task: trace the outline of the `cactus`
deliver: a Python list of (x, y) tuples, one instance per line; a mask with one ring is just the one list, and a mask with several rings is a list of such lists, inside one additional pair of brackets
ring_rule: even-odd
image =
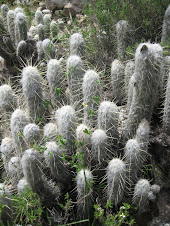
[(136, 132), (136, 139), (138, 142), (140, 146), (140, 149), (143, 150), (147, 152), (148, 148), (149, 140), (150, 127), (148, 121), (145, 119), (143, 119), (140, 123)]
[(45, 39), (44, 41), (43, 39), (42, 45), (46, 60), (49, 61), (51, 59), (55, 58), (55, 51), (54, 46), (51, 40), (49, 39)]
[(54, 59), (52, 59), (48, 62), (47, 67), (47, 71), (46, 75), (48, 82), (50, 90), (51, 100), (52, 103), (55, 108), (58, 106), (60, 107), (62, 105), (60, 104), (64, 102), (64, 96), (63, 92), (64, 88), (63, 85), (64, 75), (62, 69), (61, 64), (58, 60)]
[(49, 14), (45, 14), (43, 17), (44, 28), (45, 32), (45, 37), (48, 38), (50, 37), (50, 31), (51, 17)]
[(9, 10), (7, 14), (7, 19), (8, 31), (10, 35), (11, 40), (14, 46), (15, 46), (15, 14), (13, 10)]
[(81, 153), (83, 153), (83, 164), (84, 166), (88, 166), (88, 164), (90, 161), (89, 157), (90, 158), (91, 142), (90, 129), (85, 125), (84, 124), (80, 124), (76, 129), (76, 141), (78, 142), (77, 147), (78, 151)]
[(165, 12), (163, 24), (162, 31), (162, 35), (161, 42), (165, 43), (163, 44), (167, 44), (169, 43), (170, 31), (169, 19), (170, 15), (170, 5), (169, 5)]
[(76, 120), (75, 111), (71, 106), (67, 105), (68, 106), (64, 106), (56, 111), (55, 115), (57, 124), (58, 126), (58, 132), (60, 136), (61, 134), (61, 139), (64, 139), (65, 141), (65, 148), (67, 148), (67, 153), (71, 155), (73, 152), (75, 144), (75, 126)]
[(9, 178), (11, 183), (13, 186), (17, 186), (17, 185), (19, 181), (23, 175), (22, 174), (20, 159), (19, 157), (15, 157), (15, 156), (11, 158), (8, 163), (8, 169), (7, 174)]
[(82, 105), (83, 99), (82, 90), (82, 86), (83, 76), (84, 74), (82, 62), (80, 57), (75, 55), (74, 56), (70, 56), (67, 61), (67, 77), (68, 85), (70, 93), (70, 104), (75, 107), (76, 113), (78, 110), (78, 114), (81, 118), (82, 117), (81, 114), (83, 106)]
[(58, 32), (58, 26), (56, 22), (55, 21), (51, 21), (50, 26), (50, 31), (52, 35), (53, 38), (57, 38)]
[(111, 82), (113, 90), (113, 95), (115, 99), (115, 100), (118, 104), (122, 104), (123, 103), (125, 98), (124, 81), (124, 65), (117, 59), (112, 62), (111, 71)]
[(92, 200), (93, 182), (93, 176), (91, 172), (87, 169), (86, 170), (82, 169), (82, 170), (78, 172), (76, 179), (77, 187), (77, 191), (78, 195), (77, 197), (78, 203), (77, 201), (78, 209), (78, 215), (80, 218), (81, 219), (85, 219), (89, 218), (90, 213), (89, 211), (92, 207)]
[(11, 138), (7, 137), (6, 137), (3, 139), (2, 140), (0, 148), (1, 156), (3, 161), (4, 167), (7, 173), (8, 173), (8, 163), (11, 158), (14, 154), (15, 150), (13, 142)]
[(45, 161), (48, 167), (50, 168), (52, 176), (58, 181), (56, 182), (62, 182), (64, 184), (68, 184), (69, 178), (69, 174), (68, 169), (67, 169), (65, 164), (63, 163), (62, 158), (63, 150), (54, 142), (48, 142), (46, 145), (46, 150), (44, 151), (44, 155)]
[(45, 110), (43, 104), (42, 82), (42, 78), (37, 69), (37, 68), (30, 66), (26, 67), (25, 67), (22, 72), (22, 80), (21, 78), (22, 87), (24, 95), (26, 101), (29, 114), (33, 122), (37, 120), (42, 119), (44, 111)]
[(84, 124), (88, 125), (92, 127), (96, 126), (97, 122), (97, 113), (99, 102), (100, 102), (102, 97), (101, 92), (101, 84), (99, 79), (99, 75), (94, 71), (92, 70), (88, 70), (85, 74), (83, 79), (83, 83), (82, 85), (83, 89), (84, 111)]
[(144, 179), (140, 179), (135, 186), (133, 197), (133, 202), (138, 208), (139, 212), (143, 212), (147, 211), (148, 203), (148, 193), (150, 192), (151, 186), (148, 180)]
[(107, 101), (103, 101), (102, 103), (101, 101), (98, 111), (98, 124), (97, 124), (99, 129), (101, 129), (105, 131), (108, 137), (108, 144), (116, 146), (117, 145), (117, 141), (119, 136), (118, 129), (118, 124), (119, 114), (117, 105), (113, 102)]
[(102, 166), (103, 166), (103, 163), (108, 159), (107, 146), (107, 136), (104, 130), (98, 129), (96, 129), (92, 134), (91, 138), (92, 148), (92, 157), (95, 163), (94, 162), (95, 167), (97, 163), (98, 164)]
[(134, 73), (135, 68), (135, 64), (134, 61), (128, 61), (128, 62), (125, 67), (125, 73), (124, 71), (125, 77), (125, 95), (128, 96), (128, 91), (129, 83), (131, 78)]
[(17, 57), (22, 59), (23, 60), (25, 58), (27, 49), (27, 45), (26, 41), (22, 40), (18, 43), (17, 47), (16, 54)]
[(129, 28), (127, 21), (123, 20), (120, 20), (116, 25), (117, 41), (117, 50), (118, 58), (122, 59), (121, 60), (125, 58), (125, 52), (127, 45), (127, 39)]
[(0, 110), (1, 108), (4, 114), (4, 116), (7, 120), (9, 118), (14, 110), (17, 106), (17, 98), (14, 92), (10, 86), (6, 84), (0, 86)]
[(24, 178), (20, 179), (17, 185), (17, 188), (18, 194), (21, 194), (25, 192), (27, 188), (30, 188), (30, 186), (26, 179), (23, 177)]
[(160, 81), (160, 70), (162, 55), (162, 47), (158, 44), (143, 43), (138, 46), (136, 51), (135, 58), (135, 70), (134, 77), (136, 81), (133, 88), (133, 94), (131, 106), (128, 115), (128, 117), (125, 123), (125, 127), (123, 132), (123, 136), (125, 140), (132, 137), (135, 133), (138, 125), (143, 118), (146, 118), (147, 121), (150, 122), (152, 116), (153, 110), (156, 100), (158, 97), (158, 89)]
[(126, 165), (123, 161), (118, 158), (113, 158), (109, 163), (108, 167), (107, 168), (107, 199), (113, 202), (113, 203), (116, 207), (122, 200), (124, 193), (125, 188), (126, 172)]
[(39, 36), (39, 40), (42, 41), (46, 38), (45, 37), (44, 25), (40, 24), (39, 24), (37, 28), (37, 31)]
[(163, 58), (161, 69), (161, 74), (162, 74), (160, 86), (159, 89), (160, 87), (160, 101), (163, 102), (165, 101), (166, 89), (169, 75), (170, 61), (170, 56), (167, 56)]
[(52, 123), (48, 123), (44, 126), (43, 131), (44, 129), (44, 137), (51, 141), (55, 140), (58, 133), (58, 129), (56, 124)]
[(38, 41), (36, 44), (37, 51), (38, 55), (37, 61), (39, 62), (43, 60), (44, 58), (44, 52), (42, 44), (42, 41)]
[(23, 133), (25, 140), (28, 145), (32, 145), (32, 146), (36, 144), (40, 143), (40, 138), (41, 138), (39, 126), (35, 124), (31, 123), (27, 125), (24, 128)]
[(16, 27), (15, 28), (16, 45), (22, 40), (27, 40), (27, 24), (26, 19), (24, 14), (20, 12), (19, 11), (16, 15), (15, 22)]
[(75, 34), (71, 35), (70, 40), (70, 55), (78, 55), (80, 57), (84, 57), (85, 53), (85, 45), (84, 40), (82, 34), (77, 33), (73, 33)]
[(19, 13), (19, 12), (23, 13), (23, 9), (19, 7), (18, 7), (14, 9), (14, 13), (16, 17), (17, 13)]
[(33, 39), (37, 33), (37, 30), (35, 26), (31, 26), (29, 30), (29, 31), (31, 35)]
[(13, 113), (11, 117), (11, 121), (10, 123), (12, 138), (15, 147), (16, 153), (16, 154), (19, 158), (21, 154), (25, 147), (25, 143), (23, 137), (23, 131), (24, 127), (28, 124), (28, 119), (24, 111), (19, 109), (16, 109)]
[(163, 126), (167, 134), (170, 135), (170, 74), (169, 72), (169, 76), (167, 84), (166, 93), (165, 101), (164, 106), (163, 113), (164, 111), (163, 116)]
[(9, 10), (8, 6), (6, 4), (2, 4), (4, 5), (1, 5), (1, 14), (3, 18), (5, 26), (8, 27), (6, 26), (7, 24), (7, 14)]
[(128, 114), (131, 107), (133, 96), (134, 94), (135, 96), (135, 91), (134, 86), (135, 88), (136, 82), (135, 75), (133, 74), (130, 79), (128, 87), (128, 92), (127, 107), (127, 112)]
[(35, 24), (37, 28), (39, 24), (43, 24), (43, 15), (41, 11), (39, 10), (38, 9), (35, 13)]

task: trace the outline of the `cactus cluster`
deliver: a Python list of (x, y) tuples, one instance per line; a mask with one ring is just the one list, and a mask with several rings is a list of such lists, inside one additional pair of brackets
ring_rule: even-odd
[[(27, 31), (26, 18), (20, 9), (13, 11), (1, 6), (3, 20), (0, 24), (5, 30), (5, 23), (6, 19), (11, 42), (16, 51), (16, 56), (25, 59), (29, 56), (25, 54), (32, 39), (36, 44), (38, 56), (38, 66), (25, 66), (21, 73), (22, 94), (17, 96), (10, 86), (6, 84), (0, 86), (0, 109), (10, 121), (10, 130), (7, 135), (2, 141), (0, 151), (6, 174), (13, 188), (17, 190), (19, 195), (28, 186), (38, 194), (44, 204), (52, 210), (63, 198), (65, 191), (74, 191), (73, 197), (76, 202), (78, 215), (77, 219), (82, 220), (90, 218), (93, 205), (95, 199), (105, 204), (106, 199), (112, 202), (115, 208), (126, 198), (139, 208), (139, 212), (147, 211), (148, 203), (156, 200), (156, 195), (160, 190), (159, 185), (151, 184), (148, 179), (143, 178), (142, 170), (149, 155), (149, 142), (150, 126), (154, 109), (158, 106), (160, 99), (158, 98), (161, 87), (164, 87), (165, 100), (163, 118), (163, 130), (170, 136), (170, 119), (170, 79), (165, 83), (162, 73), (166, 71), (161, 69), (164, 59), (161, 44), (141, 43), (137, 48), (134, 61), (123, 62), (125, 51), (128, 25), (126, 21), (120, 21), (117, 25), (117, 32), (120, 37), (118, 41), (118, 55), (122, 57), (112, 62), (109, 82), (112, 86), (110, 99), (104, 98), (105, 89), (98, 73), (94, 70), (87, 68), (84, 63), (85, 55), (85, 43), (81, 34), (75, 33), (70, 38), (70, 54), (66, 60), (56, 59), (56, 43), (49, 39), (58, 36), (57, 24), (47, 15), (43, 16), (41, 11), (37, 10), (35, 14), (35, 25)], [(11, 195), (6, 188), (2, 191), (0, 184), (0, 202), (9, 205), (7, 197)], [(39, 72), (43, 61), (44, 76)], [(19, 102), (23, 102), (22, 106), (18, 106)], [(5, 208), (3, 214), (8, 212)], [(68, 99), (66, 93), (70, 93)], [(4, 197), (1, 193), (5, 193)]]

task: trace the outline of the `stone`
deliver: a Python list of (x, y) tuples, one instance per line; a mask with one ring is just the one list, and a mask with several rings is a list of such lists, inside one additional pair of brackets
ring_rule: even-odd
[(76, 15), (76, 11), (74, 9), (72, 4), (70, 3), (69, 3), (64, 7), (63, 11), (63, 15), (66, 17), (70, 17), (70, 15), (73, 17), (77, 16)]
[(43, 12), (41, 13), (46, 14), (51, 14), (50, 10), (49, 9), (45, 9), (41, 11)]

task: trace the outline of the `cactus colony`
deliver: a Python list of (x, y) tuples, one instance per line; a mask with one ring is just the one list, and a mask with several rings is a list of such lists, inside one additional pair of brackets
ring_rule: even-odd
[[(133, 192), (133, 203), (142, 211), (146, 211), (148, 202), (155, 199), (155, 195), (161, 188), (157, 185), (151, 185), (148, 180), (140, 178), (142, 168), (148, 156), (148, 148), (150, 128), (149, 124), (151, 120), (154, 108), (157, 104), (158, 93), (162, 79), (161, 69), (162, 63), (162, 48), (159, 44), (141, 43), (136, 50), (135, 61), (128, 62), (126, 66), (119, 60), (114, 60), (111, 69), (111, 80), (114, 102), (103, 100), (103, 92), (99, 75), (93, 70), (85, 70), (83, 64), (85, 53), (85, 44), (82, 35), (77, 33), (73, 34), (70, 39), (70, 55), (66, 62), (67, 80), (69, 95), (68, 102), (65, 94), (66, 88), (63, 64), (55, 58), (55, 46), (49, 38), (57, 36), (56, 22), (52, 21), (49, 15), (44, 16), (38, 9), (35, 14), (35, 26), (28, 31), (33, 40), (38, 33), (39, 39), (36, 44), (38, 56), (37, 62), (41, 62), (45, 57), (47, 64), (46, 79), (49, 86), (50, 97), (55, 116), (52, 121), (45, 124), (42, 131), (43, 122), (37, 125), (37, 119), (45, 119), (45, 100), (44, 79), (40, 73), (38, 67), (30, 66), (23, 67), (21, 81), (25, 110), (18, 108), (17, 96), (10, 86), (5, 84), (0, 87), (0, 106), (6, 118), (10, 120), (11, 137), (5, 137), (2, 141), (0, 149), (5, 170), (9, 178), (16, 178), (10, 182), (18, 189), (18, 193), (22, 192), (27, 185), (41, 197), (42, 201), (53, 202), (61, 196), (63, 191), (71, 181), (72, 176), (69, 160), (80, 152), (83, 156), (83, 163), (76, 177), (77, 209), (81, 219), (89, 218), (89, 210), (93, 203), (92, 199), (95, 179), (102, 180), (105, 174), (106, 192), (107, 199), (112, 201), (115, 206), (119, 205), (125, 196), (132, 196), (126, 190)], [(16, 50), (16, 56), (25, 59), (24, 51), (28, 48), (28, 36), (26, 19), (21, 9), (9, 10), (4, 4), (1, 9), (3, 19), (7, 26), (12, 43)], [(118, 54), (120, 59), (124, 59), (128, 25), (126, 21), (120, 21), (116, 27), (118, 35)], [(163, 121), (163, 126), (168, 135), (170, 135), (170, 74), (166, 88)], [(10, 196), (10, 192), (5, 188), (3, 192), (0, 185), (0, 200), (4, 204), (11, 205), (6, 197)], [(162, 40), (166, 42), (166, 36), (169, 31), (167, 27), (167, 15), (169, 15), (169, 6), (165, 14)], [(121, 122), (120, 113), (122, 106), (128, 110), (124, 115), (125, 121)], [(45, 150), (43, 155), (36, 149), (37, 145), (45, 144)], [(43, 166), (50, 171), (50, 175), (55, 182), (48, 180)], [(99, 170), (104, 171), (102, 175)], [(1, 193), (6, 194), (4, 198)], [(123, 152), (121, 146), (124, 146)]]

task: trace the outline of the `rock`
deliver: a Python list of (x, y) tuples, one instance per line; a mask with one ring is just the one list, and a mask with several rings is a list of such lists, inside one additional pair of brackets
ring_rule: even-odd
[(64, 28), (65, 26), (65, 24), (63, 20), (62, 19), (58, 19), (57, 21), (60, 29)]
[(72, 4), (70, 3), (69, 3), (64, 7), (63, 14), (65, 17), (70, 17), (70, 15), (73, 17), (77, 16), (76, 15), (76, 11), (74, 9)]
[(46, 3), (46, 7), (53, 13), (56, 11), (54, 10), (63, 9), (69, 2), (71, 3), (73, 7), (76, 12), (77, 13), (82, 12), (83, 8), (84, 10), (86, 0), (69, 0), (71, 1), (67, 0), (47, 0), (45, 1)]
[(51, 14), (50, 10), (49, 9), (45, 9), (41, 11), (43, 12), (41, 13), (46, 14)]

